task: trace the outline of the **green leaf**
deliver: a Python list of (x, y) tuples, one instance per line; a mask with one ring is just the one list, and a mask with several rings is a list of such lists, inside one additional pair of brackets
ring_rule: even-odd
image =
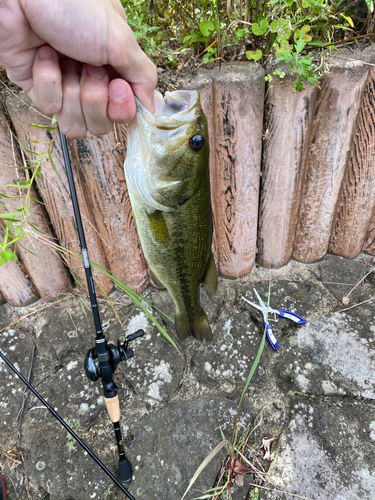
[(312, 46), (322, 46), (327, 44), (330, 43), (325, 41), (319, 40), (314, 40), (307, 43), (309, 44), (307, 45)]
[(257, 23), (253, 23), (252, 28), (252, 33), (257, 36), (260, 36), (267, 32), (269, 25), (268, 20), (264, 19), (262, 20), (261, 20), (259, 24)]
[(210, 35), (215, 29), (215, 26), (213, 22), (208, 20), (207, 20), (200, 22), (200, 30), (202, 34), (206, 37)]
[(220, 451), (225, 445), (229, 443), (229, 441), (228, 440), (224, 440), (219, 443), (209, 454), (203, 461), (198, 468), (194, 474), (190, 482), (188, 487), (185, 492), (181, 500), (183, 500), (193, 485), (200, 474), (203, 470), (209, 463)]
[(13, 231), (16, 235), (17, 236), (21, 236), (23, 231), (23, 229), (21, 225), (17, 225), (14, 229), (14, 231)]
[(34, 225), (28, 220), (27, 222), (29, 226), (30, 226), (36, 231), (39, 233), (40, 233), (48, 237), (49, 237), (49, 235)]
[(310, 30), (310, 26), (308, 25), (304, 25), (301, 29), (297, 29), (294, 34), (294, 40), (297, 42), (301, 34), (302, 36), (302, 38), (305, 44), (311, 41), (312, 39), (312, 37), (311, 36), (307, 34)]
[(56, 116), (54, 114), (51, 121), (52, 124), (56, 124), (55, 123), (57, 124)]
[(13, 239), (9, 242), (9, 245), (13, 245), (13, 244), (26, 236), (26, 232), (25, 234), (21, 234), (23, 235), (17, 237)]
[(272, 32), (278, 34), (278, 36), (284, 39), (289, 39), (292, 31), (290, 21), (286, 19), (282, 18), (278, 18), (280, 19), (276, 19), (271, 23), (270, 27)]
[(4, 263), (8, 263), (6, 262), (17, 260), (17, 255), (13, 252), (9, 250), (5, 250), (1, 252), (0, 251), (0, 256)]
[(38, 199), (34, 197), (32, 193), (30, 193), (31, 198), (37, 203), (43, 205), (45, 205), (45, 203), (40, 200), (38, 200)]
[(27, 148), (21, 145), (21, 146), (24, 151), (34, 155), (40, 156), (44, 156), (45, 154), (44, 152), (42, 153), (37, 152)]
[(366, 0), (366, 3), (371, 13), (374, 11), (374, 7), (373, 0)]
[(257, 61), (261, 58), (263, 54), (261, 50), (258, 49), (258, 50), (254, 52), (252, 51), (246, 51), (246, 56), (248, 60), (252, 60)]
[(56, 168), (55, 164), (53, 160), (51, 152), (51, 148), (49, 146), (48, 150), (48, 154), (50, 162), (57, 176), (59, 177), (59, 175)]
[[(31, 181), (32, 180), (28, 180), (28, 181), (20, 181), (20, 183), (16, 184), (8, 184), (3, 187), (8, 187), (20, 189), (28, 189), (30, 185)], [(24, 182), (25, 184), (20, 184)], [(28, 184), (26, 184), (26, 182), (28, 182)]]
[(25, 196), (16, 196), (6, 195), (2, 193), (0, 193), (0, 197), (9, 198), (14, 198), (18, 199), (25, 198)]
[(15, 220), (16, 221), (18, 220), (14, 218), (19, 216), (19, 212), (14, 212), (12, 213), (2, 213), (0, 214), (0, 218), (3, 219), (11, 221)]
[(297, 41), (295, 45), (295, 47), (297, 55), (301, 54), (300, 53), (303, 49), (305, 45), (303, 38), (303, 36), (301, 32), (299, 38)]
[(283, 71), (277, 69), (273, 71), (273, 74), (279, 76), (279, 78), (283, 79), (285, 77), (286, 73)]
[(57, 127), (55, 126), (47, 126), (39, 125), (34, 123), (30, 124), (34, 127), (35, 127), (46, 130), (57, 130)]
[(32, 215), (31, 214), (28, 204), (29, 203), (25, 203), (23, 208), (28, 216)]
[(40, 165), (36, 168), (35, 173), (36, 177), (39, 178), (41, 177), (41, 164), (38, 164)]

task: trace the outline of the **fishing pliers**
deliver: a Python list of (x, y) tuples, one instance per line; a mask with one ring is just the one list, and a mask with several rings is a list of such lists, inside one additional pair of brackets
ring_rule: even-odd
[(254, 291), (258, 299), (259, 304), (254, 303), (250, 301), (244, 297), (242, 297), (245, 301), (257, 309), (261, 311), (264, 318), (263, 325), (266, 329), (266, 336), (272, 348), (276, 351), (279, 345), (279, 341), (275, 337), (272, 331), (272, 327), (269, 322), (268, 315), (271, 314), (278, 315), (283, 318), (286, 318), (291, 320), (295, 323), (299, 325), (305, 324), (307, 320), (298, 314), (288, 310), (280, 309), (274, 309), (270, 307), (267, 308), (267, 306), (263, 301), (258, 293), (254, 287)]

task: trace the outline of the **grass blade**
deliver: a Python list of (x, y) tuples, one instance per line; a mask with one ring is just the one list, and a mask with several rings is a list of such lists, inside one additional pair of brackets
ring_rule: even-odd
[(229, 443), (229, 441), (227, 440), (223, 440), (215, 447), (203, 461), (198, 468), (194, 474), (190, 482), (188, 487), (185, 492), (181, 500), (183, 500), (197, 479), (201, 473), (204, 469), (215, 456), (220, 452), (223, 447)]

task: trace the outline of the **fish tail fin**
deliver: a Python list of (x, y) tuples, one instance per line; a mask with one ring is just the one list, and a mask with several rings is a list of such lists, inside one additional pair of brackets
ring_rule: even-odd
[(213, 338), (211, 329), (206, 315), (202, 308), (200, 308), (197, 313), (181, 312), (182, 311), (177, 312), (176, 317), (176, 331), (178, 336), (180, 340), (184, 340), (190, 336), (192, 336), (200, 341), (212, 341)]

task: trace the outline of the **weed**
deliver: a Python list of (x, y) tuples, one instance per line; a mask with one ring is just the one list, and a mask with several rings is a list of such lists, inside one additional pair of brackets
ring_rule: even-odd
[[(231, 486), (234, 481), (240, 484), (244, 475), (250, 473), (254, 473), (261, 482), (265, 480), (264, 469), (255, 466), (246, 459), (243, 454), (251, 434), (260, 423), (253, 430), (246, 430), (241, 436), (240, 431), (243, 426), (238, 426), (238, 421), (247, 390), (258, 365), (264, 349), (266, 338), (266, 325), (265, 327), (258, 351), (247, 378), (238, 406), (230, 441), (226, 440), (222, 432), (222, 441), (215, 447), (198, 468), (190, 482), (181, 500), (183, 500), (200, 474), (207, 465), (221, 450), (225, 446), (228, 452), (228, 456), (219, 476), (216, 486), (204, 492), (204, 495), (196, 498), (193, 500), (216, 500), (228, 489), (230, 490)], [(267, 322), (271, 291), (271, 281), (270, 279), (267, 304), (267, 311), (265, 323)], [(255, 488), (251, 494), (257, 495), (249, 497), (258, 499), (258, 488)]]
[[(366, 0), (368, 12), (356, 9), (352, 2), (345, 3), (341, 0), (273, 0), (269, 1), (241, 0), (194, 0), (190, 2), (163, 0), (154, 0), (150, 2), (143, 0), (122, 0), (129, 22), (139, 43), (146, 52), (158, 65), (175, 66), (183, 58), (194, 56), (194, 60), (203, 64), (224, 60), (228, 61), (245, 59), (265, 64), (271, 57), (287, 62), (290, 73), (295, 77), (294, 86), (296, 90), (303, 90), (305, 82), (317, 85), (327, 68), (324, 64), (316, 65), (313, 61), (324, 58), (325, 51), (335, 49), (335, 44), (361, 37), (373, 24), (373, 0)], [(274, 75), (282, 78), (282, 71), (275, 71)], [(267, 81), (271, 81), (272, 77), (268, 74)]]

